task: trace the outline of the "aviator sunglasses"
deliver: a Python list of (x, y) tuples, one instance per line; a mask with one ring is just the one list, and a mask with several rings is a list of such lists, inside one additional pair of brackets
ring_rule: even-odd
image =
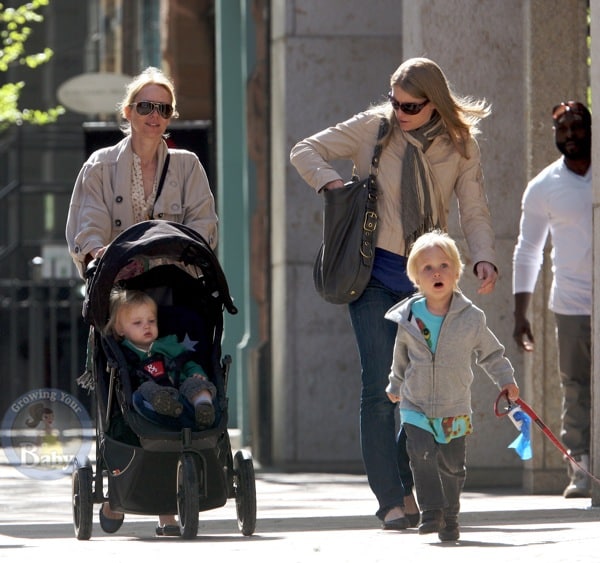
[(139, 102), (130, 104), (131, 107), (135, 107), (137, 113), (142, 116), (150, 115), (155, 109), (161, 117), (165, 119), (169, 119), (173, 114), (173, 105), (166, 103), (160, 103), (148, 101), (141, 101)]
[(416, 115), (430, 102), (427, 99), (421, 103), (407, 102), (409, 103), (399, 103), (393, 96), (391, 91), (387, 95), (388, 100), (392, 106), (395, 111), (400, 110), (404, 113), (408, 115)]

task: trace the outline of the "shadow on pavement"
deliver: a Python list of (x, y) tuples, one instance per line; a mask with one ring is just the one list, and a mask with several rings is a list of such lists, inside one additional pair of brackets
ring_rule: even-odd
[[(595, 510), (566, 508), (568, 509), (545, 509), (502, 511), (482, 511), (461, 513), (460, 520), (462, 528), (471, 532), (498, 531), (512, 534), (531, 530), (519, 526), (556, 524), (556, 533), (568, 529), (567, 523), (596, 522), (600, 521), (600, 511)], [(258, 515), (256, 535), (289, 532), (367, 530), (376, 530), (380, 525), (374, 516), (366, 515), (314, 516), (300, 517), (262, 518)], [(8, 524), (0, 525), (0, 534), (12, 538), (40, 539), (45, 538), (63, 538), (74, 537), (73, 525), (69, 523), (35, 523), (28, 525), (21, 522), (13, 525)], [(177, 538), (154, 538), (154, 523), (149, 521), (126, 521), (122, 529), (114, 535), (105, 534), (100, 528), (98, 524), (94, 524), (93, 537), (111, 537), (166, 540), (168, 541)], [(231, 520), (208, 520), (200, 520), (198, 539), (211, 535), (225, 535), (248, 540), (238, 532), (236, 522)], [(401, 533), (417, 533), (417, 529), (411, 529)], [(4, 539), (0, 537), (0, 549), (5, 543)]]

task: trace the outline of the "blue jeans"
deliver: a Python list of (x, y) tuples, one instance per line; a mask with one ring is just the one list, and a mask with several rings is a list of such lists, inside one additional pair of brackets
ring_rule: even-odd
[(390, 509), (397, 506), (404, 507), (404, 494), (410, 494), (412, 487), (412, 478), (405, 447), (404, 435), (398, 435), (398, 444), (396, 440), (395, 404), (389, 401), (385, 391), (392, 363), (394, 345), (397, 331), (397, 324), (384, 318), (385, 313), (394, 305), (411, 294), (394, 292), (372, 277), (367, 287), (359, 299), (349, 304), (349, 310), (360, 356), (362, 384), (360, 408), (360, 423), (362, 456), (369, 484), (379, 503), (379, 509), (376, 514), (382, 521)]

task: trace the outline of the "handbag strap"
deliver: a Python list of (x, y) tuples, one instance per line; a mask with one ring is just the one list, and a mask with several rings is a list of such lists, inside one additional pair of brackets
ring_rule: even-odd
[[(383, 148), (380, 142), (383, 137), (387, 134), (389, 127), (389, 123), (388, 118), (382, 117), (380, 122), (377, 139), (377, 144), (375, 145), (372, 157), (370, 170), (369, 173), (371, 175), (376, 176), (378, 171), (379, 161)], [(352, 176), (353, 180), (359, 180), (358, 172), (355, 165), (353, 165), (353, 169)]]
[(153, 206), (151, 211), (149, 214), (149, 218), (154, 220), (154, 206), (160, 195), (162, 191), (168, 168), (170, 159), (170, 153), (168, 152), (165, 160), (157, 188), (156, 196), (155, 197)]
[(382, 117), (380, 122), (377, 139), (377, 144), (375, 145), (371, 162), (371, 167), (370, 174), (376, 177), (378, 170), (380, 158), (383, 148), (380, 142), (387, 133), (389, 128), (389, 123), (388, 118)]
[(360, 251), (362, 259), (365, 265), (370, 265), (374, 256), (374, 237), (378, 221), (378, 217), (376, 205), (377, 199), (377, 189), (376, 178), (381, 154), (383, 149), (382, 145), (379, 141), (386, 135), (389, 127), (389, 122), (386, 117), (382, 117), (379, 128), (377, 140), (378, 141), (374, 148), (367, 185), (368, 195), (365, 206), (365, 211), (362, 228), (362, 234)]

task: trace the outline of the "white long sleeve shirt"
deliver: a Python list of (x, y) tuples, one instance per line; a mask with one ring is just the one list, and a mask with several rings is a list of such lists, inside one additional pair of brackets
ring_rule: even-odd
[(519, 237), (513, 254), (513, 293), (533, 293), (543, 259), (543, 252), (548, 234), (551, 234), (552, 248), (551, 254), (553, 277), (548, 306), (555, 313), (566, 315), (590, 315), (592, 296), (592, 178), (591, 167), (583, 177), (567, 169), (562, 156), (543, 170), (530, 181), (523, 195)]

